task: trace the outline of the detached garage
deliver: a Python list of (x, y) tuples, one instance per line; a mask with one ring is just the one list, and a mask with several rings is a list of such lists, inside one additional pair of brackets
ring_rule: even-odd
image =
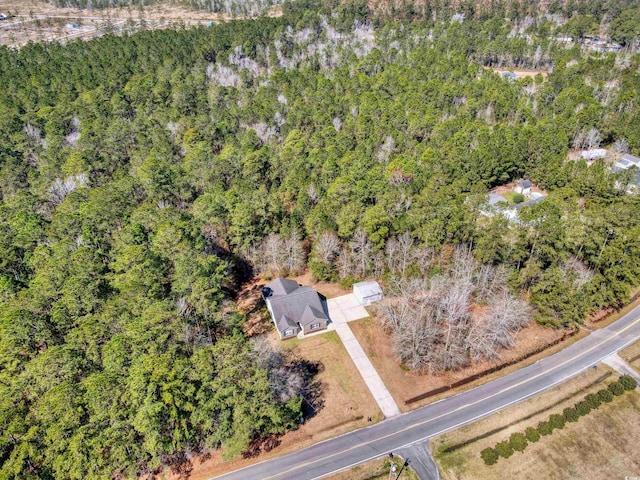
[(368, 305), (374, 302), (381, 300), (383, 297), (383, 293), (381, 288), (377, 282), (373, 281), (366, 281), (353, 284), (353, 294), (362, 305)]

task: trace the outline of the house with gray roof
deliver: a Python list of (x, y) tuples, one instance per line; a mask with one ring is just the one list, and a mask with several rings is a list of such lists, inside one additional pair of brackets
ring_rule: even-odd
[(302, 286), (290, 279), (277, 278), (262, 288), (262, 295), (281, 339), (286, 339), (296, 336), (301, 331), (306, 334), (327, 328), (328, 317), (325, 312), (318, 294), (314, 289), (308, 286)]

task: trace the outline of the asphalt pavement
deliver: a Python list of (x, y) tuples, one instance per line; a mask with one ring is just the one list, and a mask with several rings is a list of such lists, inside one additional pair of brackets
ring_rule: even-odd
[(313, 480), (419, 443), (533, 396), (569, 379), (588, 368), (595, 366), (606, 357), (620, 350), (640, 337), (640, 306), (605, 328), (595, 331), (587, 337), (562, 350), (531, 365), (480, 386), (407, 413), (391, 418), (379, 423), (314, 445), (305, 449), (267, 461), (263, 462), (214, 478), (228, 480)]

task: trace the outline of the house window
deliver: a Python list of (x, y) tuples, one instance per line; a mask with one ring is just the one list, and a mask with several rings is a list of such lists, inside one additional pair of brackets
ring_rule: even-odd
[(310, 330), (320, 329), (319, 328), (321, 327), (321, 323), (313, 323), (312, 325), (311, 323)]
[(288, 336), (292, 336), (294, 334), (294, 330), (292, 329), (288, 329), (284, 331), (283, 336), (287, 337)]

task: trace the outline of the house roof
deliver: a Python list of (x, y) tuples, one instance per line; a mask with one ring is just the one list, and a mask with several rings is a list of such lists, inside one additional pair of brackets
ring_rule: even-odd
[(304, 326), (318, 321), (319, 320), (327, 320), (327, 317), (321, 309), (319, 310), (311, 305), (307, 305), (303, 312), (302, 316), (300, 318), (300, 324)]
[(531, 181), (527, 179), (522, 181), (522, 187), (525, 188), (531, 188)]
[(640, 158), (630, 154), (624, 154), (618, 161), (625, 160), (625, 164), (627, 162), (629, 162), (632, 164), (634, 164), (640, 168)]
[(329, 320), (324, 311), (318, 293), (312, 288), (308, 286), (299, 286), (296, 282), (291, 280), (278, 278), (266, 285), (263, 289), (263, 296), (270, 306), (278, 327), (281, 331), (292, 326), (296, 326), (298, 322), (303, 326), (318, 320)]
[(490, 193), (489, 196), (489, 205), (493, 205), (502, 202), (507, 202), (506, 198), (501, 195), (492, 193)]
[(283, 332), (288, 329), (293, 328), (298, 328), (298, 326), (296, 322), (295, 322), (290, 318), (285, 315), (282, 315), (276, 322), (279, 331)]
[(288, 295), (299, 288), (299, 284), (295, 281), (289, 279), (277, 278), (265, 286), (269, 288), (274, 296)]

